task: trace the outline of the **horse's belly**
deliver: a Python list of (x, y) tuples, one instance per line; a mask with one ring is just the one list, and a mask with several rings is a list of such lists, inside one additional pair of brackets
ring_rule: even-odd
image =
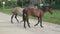
[(32, 14), (32, 16), (37, 17), (41, 16), (39, 15), (41, 14)]

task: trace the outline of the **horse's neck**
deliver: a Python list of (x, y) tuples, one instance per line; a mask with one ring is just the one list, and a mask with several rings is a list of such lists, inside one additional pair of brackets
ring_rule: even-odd
[(47, 7), (45, 6), (43, 6), (38, 9), (40, 9), (44, 12), (46, 12)]
[(46, 12), (46, 8), (41, 8), (39, 9), (43, 11), (44, 14)]

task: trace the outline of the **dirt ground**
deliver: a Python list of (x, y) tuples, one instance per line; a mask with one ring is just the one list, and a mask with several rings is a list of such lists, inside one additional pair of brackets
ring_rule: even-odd
[[(0, 12), (0, 34), (60, 34), (60, 25), (58, 25), (46, 22), (43, 22), (43, 26), (45, 27), (41, 28), (39, 25), (35, 27), (34, 26), (37, 22), (37, 20), (32, 19), (28, 20), (30, 21), (31, 28), (29, 28), (26, 24), (27, 28), (26, 29), (23, 27), (24, 23), (23, 22), (18, 24), (16, 20), (14, 19), (13, 18), (14, 24), (11, 24), (10, 19), (11, 15), (8, 15)], [(18, 19), (21, 20), (23, 20), (21, 19), (23, 18), (18, 16)]]

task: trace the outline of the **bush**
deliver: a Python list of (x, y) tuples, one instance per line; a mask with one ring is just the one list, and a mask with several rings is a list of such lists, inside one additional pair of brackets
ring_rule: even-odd
[(3, 7), (3, 3), (2, 2), (4, 1), (5, 3), (5, 8), (10, 8), (18, 5), (17, 4), (16, 2), (18, 1), (14, 1), (10, 0), (12, 1), (3, 0), (1, 0), (0, 3), (0, 8)]

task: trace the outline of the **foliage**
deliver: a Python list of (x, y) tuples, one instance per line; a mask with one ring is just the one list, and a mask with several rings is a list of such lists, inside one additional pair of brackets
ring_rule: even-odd
[(18, 6), (22, 6), (22, 2), (23, 2), (23, 6), (28, 6), (29, 4), (29, 0), (25, 0), (21, 1), (23, 0), (18, 0), (17, 3)]
[(60, 4), (60, 0), (45, 0), (46, 3), (51, 4), (56, 4), (54, 5), (59, 4)]
[(3, 5), (3, 2), (5, 2), (5, 6), (4, 4), (5, 8), (7, 7), (10, 8), (18, 5), (17, 4), (16, 2), (18, 1), (16, 1), (10, 0), (12, 1), (5, 0), (1, 0), (0, 2), (0, 6), (2, 9)]
[[(12, 1), (4, 0), (0, 0), (0, 8), (4, 6), (3, 5), (2, 2), (5, 1), (6, 2), (5, 7), (9, 8), (17, 6), (22, 6), (22, 0), (10, 0)], [(49, 4), (53, 6), (54, 7), (53, 5), (59, 5), (59, 7), (58, 6), (54, 6), (59, 8), (60, 8), (60, 0), (43, 0), (43, 4)], [(28, 6), (30, 2), (30, 0), (23, 0), (23, 6)], [(36, 6), (39, 4), (37, 3), (33, 4)]]

